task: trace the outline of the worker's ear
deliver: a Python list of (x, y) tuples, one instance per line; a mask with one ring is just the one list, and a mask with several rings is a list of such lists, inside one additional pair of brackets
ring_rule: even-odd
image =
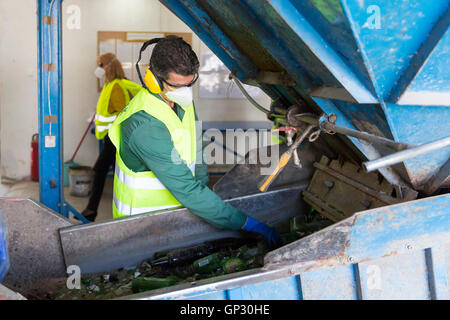
[(147, 68), (146, 71), (144, 79), (145, 84), (149, 90), (153, 93), (158, 94), (163, 90), (163, 86), (161, 82), (157, 76), (152, 72), (150, 68)]

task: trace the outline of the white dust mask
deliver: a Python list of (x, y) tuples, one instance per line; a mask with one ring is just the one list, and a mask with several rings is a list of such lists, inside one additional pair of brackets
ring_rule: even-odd
[(193, 99), (192, 87), (182, 87), (175, 90), (167, 92), (165, 94), (168, 99), (176, 103), (182, 107), (182, 108), (186, 108), (192, 103)]
[(99, 67), (98, 66), (95, 70), (95, 76), (100, 79), (104, 77), (105, 73), (105, 70), (103, 68)]

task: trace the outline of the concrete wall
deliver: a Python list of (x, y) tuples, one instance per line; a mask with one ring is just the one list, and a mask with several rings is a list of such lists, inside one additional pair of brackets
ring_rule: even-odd
[(37, 81), (37, 51), (36, 0), (24, 0), (18, 1), (0, 0), (0, 136), (1, 156), (0, 163), (2, 175), (16, 179), (30, 175), (31, 146), (31, 136), (38, 131)]
[[(64, 0), (63, 5), (63, 97), (64, 161), (70, 159), (88, 124), (88, 120), (95, 110), (98, 97), (97, 83), (94, 73), (97, 50), (97, 31), (141, 31), (164, 32), (192, 32), (187, 26), (156, 0)], [(0, 0), (0, 94), (0, 135), (1, 155), (0, 162), (2, 175), (17, 179), (30, 175), (30, 145), (31, 137), (38, 129), (36, 54), (36, 0), (11, 1), (7, 0)], [(245, 99), (198, 99), (198, 84), (194, 88), (194, 95), (200, 120), (207, 121), (266, 121), (265, 115), (253, 108)], [(89, 133), (79, 151), (75, 161), (81, 164), (93, 166), (98, 154), (98, 143), (94, 136)], [(78, 5), (81, 11), (81, 29), (68, 29), (67, 22), (70, 15), (67, 10), (70, 5)], [(201, 43), (198, 37), (193, 35), (193, 49), (199, 54)], [(263, 105), (268, 106), (270, 101), (268, 97), (264, 95), (257, 100)]]

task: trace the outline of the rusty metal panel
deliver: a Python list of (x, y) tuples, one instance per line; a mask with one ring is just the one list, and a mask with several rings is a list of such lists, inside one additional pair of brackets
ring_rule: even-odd
[(371, 208), (375, 208), (397, 203), (402, 201), (391, 196), (394, 189), (384, 178), (377, 173), (365, 173), (357, 166), (349, 162), (345, 162), (341, 163), (337, 160), (330, 161), (325, 155), (319, 163), (314, 164), (316, 170), (311, 180), (311, 182), (307, 190), (303, 192), (304, 199), (315, 209), (321, 214), (334, 221), (339, 221), (354, 214), (356, 212)]
[(44, 206), (37, 203), (30, 199), (4, 198), (0, 198), (0, 209), (5, 213), (8, 232), (8, 250), (10, 254), (10, 267), (3, 281), (3, 284), (13, 290), (31, 295), (35, 294), (38, 296), (43, 292), (45, 293), (53, 284), (54, 279), (66, 277), (66, 268), (59, 236), (59, 229), (74, 226), (69, 220), (65, 218)]

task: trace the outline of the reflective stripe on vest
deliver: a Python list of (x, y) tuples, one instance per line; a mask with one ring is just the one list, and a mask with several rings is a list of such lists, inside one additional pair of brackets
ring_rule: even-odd
[[(133, 189), (139, 189), (162, 190), (166, 190), (166, 187), (162, 184), (158, 178), (154, 177), (136, 177), (128, 175), (120, 169), (119, 165), (116, 165), (115, 169), (115, 173), (118, 179), (127, 186)], [(189, 168), (194, 175), (195, 173), (195, 161), (189, 165)]]
[[(155, 176), (151, 171), (136, 173), (129, 172), (129, 175), (125, 171), (129, 171), (126, 168), (118, 152), (116, 154), (116, 167), (114, 179), (113, 206), (113, 218), (118, 218), (126, 216), (148, 212), (148, 213), (170, 208), (183, 207)], [(195, 162), (190, 166), (195, 169)], [(124, 171), (120, 170), (121, 165), (124, 169)]]
[(96, 130), (99, 132), (103, 132), (104, 131), (109, 130), (112, 125), (112, 123), (106, 126), (96, 126)]
[(116, 149), (116, 165), (114, 183), (113, 217), (118, 218), (131, 215), (146, 213), (153, 213), (157, 211), (180, 207), (183, 207), (180, 203), (151, 171), (139, 172), (134, 172), (127, 167), (120, 156), (121, 150), (121, 132), (120, 127), (121, 123), (137, 112), (144, 111), (159, 120), (165, 124), (171, 136), (173, 144), (181, 159), (174, 159), (174, 165), (185, 165), (186, 163), (193, 175), (195, 174), (196, 141), (195, 118), (195, 113), (193, 104), (184, 109), (185, 113), (181, 121), (176, 114), (166, 103), (150, 94), (143, 89), (128, 105), (119, 115), (112, 125), (109, 131), (109, 136)]
[(122, 214), (122, 216), (128, 216), (146, 213), (155, 213), (155, 211), (163, 211), (169, 209), (178, 208), (182, 208), (182, 205), (171, 205), (152, 207), (147, 207), (133, 208), (128, 205), (123, 203), (118, 200), (115, 194), (113, 194), (113, 204), (116, 210)]
[(98, 121), (107, 123), (112, 122), (117, 118), (117, 115), (109, 116), (110, 117), (105, 117), (97, 113), (95, 117), (95, 120), (99, 120)]

